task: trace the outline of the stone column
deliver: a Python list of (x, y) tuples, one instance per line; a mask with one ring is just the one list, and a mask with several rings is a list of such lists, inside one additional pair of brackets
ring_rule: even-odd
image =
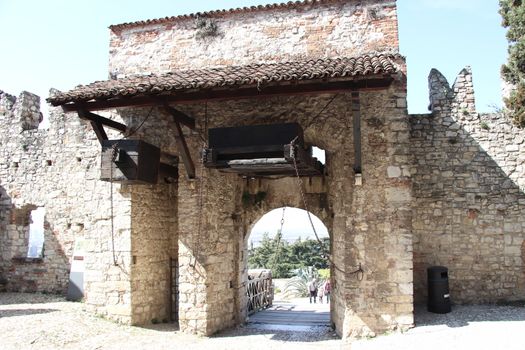
[[(371, 335), (388, 330), (405, 329), (413, 325), (412, 280), (411, 183), (410, 177), (409, 128), (404, 85), (396, 81), (390, 89), (379, 92), (361, 93), (362, 120), (361, 128), (363, 168), (362, 173), (362, 185), (354, 185), (351, 206), (345, 211), (347, 216), (346, 229), (345, 276), (343, 296), (346, 304), (342, 333), (343, 337), (351, 337)], [(360, 265), (364, 274), (352, 273), (358, 270)]]
[(236, 318), (234, 311), (236, 292), (236, 278), (234, 268), (238, 254), (236, 246), (238, 238), (233, 219), (235, 211), (235, 187), (237, 179), (236, 175), (226, 175), (213, 170), (203, 169), (199, 166), (197, 170), (198, 179), (193, 181), (181, 180), (179, 184), (179, 198), (184, 198), (179, 203), (179, 223), (180, 315), (180, 326), (182, 331), (199, 334), (210, 335), (220, 330), (233, 326)]
[(131, 241), (131, 288), (132, 322), (136, 324), (145, 324), (161, 322), (168, 322), (171, 318), (171, 288), (170, 261), (172, 252), (171, 240), (176, 238), (176, 185), (163, 184), (155, 185), (134, 185), (132, 191), (131, 226), (132, 230)]

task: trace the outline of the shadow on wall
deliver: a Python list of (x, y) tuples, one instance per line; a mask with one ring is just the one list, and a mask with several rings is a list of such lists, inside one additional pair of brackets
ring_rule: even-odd
[(512, 126), (510, 122), (502, 116), (494, 114), (478, 114), (475, 110), (471, 71), (467, 68), (461, 72), (452, 88), (438, 70), (432, 70), (429, 78), (432, 115), (411, 115), (411, 139), (414, 157), (413, 182), (414, 212), (413, 218), (414, 246), (414, 297), (416, 303), (425, 303), (427, 295), (427, 283), (426, 268), (433, 265), (443, 265), (448, 267), (451, 299), (453, 303), (480, 303), (525, 299), (525, 198), (524, 189), (525, 156), (520, 150), (524, 142), (525, 132)]
[(69, 277), (69, 262), (49, 223), (44, 220), (44, 240), (43, 257), (28, 257), (30, 216), (32, 211), (36, 206), (30, 204), (20, 208), (14, 206), (10, 197), (4, 187), (0, 186), (0, 288), (6, 291), (21, 292), (32, 292), (65, 293)]
[(7, 224), (9, 215), (9, 211), (12, 205), (11, 200), (4, 188), (0, 185), (0, 291), (5, 291), (7, 287), (6, 268), (5, 256), (7, 249)]

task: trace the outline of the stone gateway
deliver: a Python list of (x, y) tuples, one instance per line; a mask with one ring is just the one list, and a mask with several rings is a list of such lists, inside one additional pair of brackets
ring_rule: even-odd
[[(246, 290), (248, 235), (253, 224), (267, 211), (284, 206), (305, 207), (292, 170), (294, 157), (308, 161), (312, 145), (326, 151), (325, 169), (310, 168), (302, 174), (307, 208), (323, 221), (330, 234), (332, 268), (331, 321), (341, 337), (367, 336), (414, 326), (414, 304), (426, 302), (426, 268), (437, 264), (449, 267), (451, 297), (454, 304), (525, 300), (525, 132), (498, 115), (481, 115), (476, 112), (471, 71), (463, 70), (452, 87), (436, 69), (430, 73), (430, 114), (408, 116), (406, 98), (406, 63), (399, 51), (395, 0), (309, 0), (172, 17), (111, 26), (109, 80), (79, 86), (67, 92), (52, 91), (47, 101), (52, 105), (48, 130), (37, 129), (41, 118), (39, 97), (24, 91), (18, 98), (0, 91), (0, 280), (5, 290), (66, 293), (75, 242), (82, 241), (84, 269), (84, 302), (92, 312), (126, 324), (142, 325), (170, 320), (178, 322), (182, 331), (207, 335), (245, 322), (248, 315)], [(298, 125), (302, 142), (251, 145), (209, 140), (210, 130), (247, 127), (273, 130), (276, 125)], [(29, 257), (31, 212), (45, 208), (42, 254)], [(250, 152), (250, 162), (235, 157)], [(360, 266), (364, 272), (361, 279), (354, 273)]]

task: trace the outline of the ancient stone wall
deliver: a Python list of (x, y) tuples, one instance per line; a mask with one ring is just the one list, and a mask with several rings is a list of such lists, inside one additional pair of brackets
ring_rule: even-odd
[[(125, 323), (139, 322), (150, 315), (145, 310), (132, 312), (130, 273), (132, 259), (131, 248), (131, 224), (132, 198), (131, 189), (116, 184), (112, 186), (100, 180), (100, 146), (90, 126), (82, 121), (74, 114), (63, 114), (59, 109), (51, 108), (48, 129), (37, 129), (41, 116), (38, 97), (24, 91), (18, 99), (5, 93), (0, 94), (0, 141), (1, 145), (0, 170), (0, 279), (5, 281), (7, 290), (16, 291), (65, 293), (68, 286), (70, 269), (75, 241), (83, 240), (85, 269), (84, 278), (85, 301), (89, 310)], [(45, 208), (43, 257), (27, 259), (30, 217), (30, 212), (39, 207)], [(110, 214), (112, 203), (109, 195), (113, 188), (114, 228), (114, 255), (112, 247)], [(110, 137), (118, 136), (110, 132)]]
[(413, 175), (414, 187), (413, 195), (414, 269), (415, 300), (423, 303), (426, 299), (426, 267), (434, 265), (443, 265), (449, 267), (449, 279), (452, 301), (456, 303), (476, 303), (521, 300), (525, 299), (525, 131), (512, 125), (508, 118), (500, 114), (480, 114), (476, 113), (472, 75), (469, 67), (461, 71), (452, 88), (438, 70), (431, 71), (429, 78), (431, 115), (411, 115), (411, 144), (414, 161)]
[[(353, 168), (352, 104), (350, 94), (341, 94), (322, 115), (315, 115), (335, 96), (301, 97), (278, 97), (262, 100), (227, 101), (175, 106), (197, 120), (197, 131), (184, 130), (197, 171), (197, 180), (188, 180), (181, 165), (178, 185), (177, 210), (179, 278), (179, 321), (182, 330), (208, 334), (243, 321), (245, 314), (245, 297), (243, 293), (246, 253), (245, 241), (249, 228), (262, 212), (287, 203), (297, 202), (297, 191), (291, 195), (282, 189), (287, 180), (264, 181), (262, 187), (269, 196), (259, 206), (245, 208), (242, 201), (243, 193), (255, 190), (238, 176), (203, 169), (198, 161), (205, 137), (205, 126), (212, 127), (298, 122), (304, 127), (306, 142), (317, 145), (328, 152), (328, 175), (326, 179), (326, 193), (312, 193), (308, 195), (314, 211), (332, 227), (333, 256), (341, 270), (335, 271), (333, 318), (339, 332), (346, 335), (368, 334), (387, 329), (410, 326), (413, 321), (411, 313), (411, 240), (408, 236), (410, 216), (406, 211), (410, 199), (408, 165), (408, 130), (404, 76), (399, 75), (397, 84), (385, 92), (362, 93), (364, 185), (355, 190)], [(399, 52), (395, 1), (327, 1), (308, 4), (242, 11), (208, 13), (204, 18), (182, 17), (111, 27), (110, 60), (110, 78), (116, 78), (134, 74), (160, 73), (183, 69), (192, 69), (327, 57), (354, 56), (372, 52)], [(177, 152), (169, 119), (159, 111), (154, 111), (152, 120), (145, 123), (140, 136), (167, 151)], [(343, 271), (356, 269), (361, 263), (366, 271), (363, 281), (347, 276)], [(204, 19), (218, 30), (205, 33), (198, 27)], [(138, 111), (139, 121), (148, 111)]]
[[(85, 302), (89, 309), (122, 322), (138, 324), (168, 320), (170, 311), (171, 265), (177, 259), (179, 296), (178, 309), (181, 330), (208, 335), (244, 321), (246, 304), (243, 288), (246, 276), (246, 238), (253, 223), (264, 212), (282, 205), (302, 206), (296, 189), (290, 190), (291, 179), (263, 180), (256, 186), (236, 175), (203, 168), (199, 160), (208, 127), (233, 126), (297, 122), (303, 127), (306, 143), (319, 146), (327, 152), (327, 174), (323, 184), (307, 184), (306, 193), (309, 209), (322, 219), (330, 230), (333, 261), (333, 288), (332, 321), (342, 336), (368, 335), (412, 325), (412, 260), (409, 126), (406, 108), (406, 84), (404, 75), (399, 73), (391, 87), (381, 91), (365, 91), (354, 97), (351, 92), (311, 96), (277, 96), (265, 99), (208, 102), (174, 106), (197, 121), (196, 131), (183, 129), (197, 173), (196, 179), (188, 179), (181, 164), (177, 184), (149, 186), (113, 185), (99, 181), (99, 147), (93, 133), (73, 114), (66, 116), (55, 111), (50, 130), (36, 138), (40, 144), (30, 156), (26, 171), (39, 179), (37, 188), (24, 185), (12, 157), (22, 153), (12, 143), (6, 149), (5, 191), (11, 199), (21, 197), (14, 206), (45, 205), (50, 229), (65, 252), (64, 262), (57, 264), (65, 288), (73, 240), (79, 237), (86, 238)], [(212, 14), (207, 20), (215, 21), (219, 33), (215, 36), (202, 36), (196, 28), (196, 19), (192, 17), (133, 25), (112, 27), (110, 77), (165, 72), (180, 69), (282, 61), (321, 57), (356, 56), (367, 52), (398, 52), (395, 1), (330, 1), (279, 8)], [(178, 154), (172, 118), (157, 108), (134, 108), (107, 115), (137, 130), (132, 135), (160, 147), (164, 152)], [(356, 178), (353, 119), (361, 119), (362, 177)], [(32, 112), (19, 114), (15, 127), (25, 135), (41, 132), (27, 129), (33, 127), (40, 116)], [(257, 197), (260, 192), (266, 192), (264, 200), (247, 205), (243, 200), (244, 194)], [(2, 212), (2, 223), (6, 226), (13, 208), (10, 202)], [(13, 112), (11, 107), (4, 120), (12, 121)], [(0, 105), (11, 106), (13, 101), (7, 98)], [(398, 61), (400, 73), (406, 71), (403, 63)], [(56, 172), (43, 172), (54, 164)], [(15, 225), (11, 229), (19, 235), (20, 228)], [(363, 275), (354, 273), (361, 266)]]
[[(69, 265), (74, 239), (83, 235), (86, 227), (90, 222), (81, 208), (75, 207), (79, 199), (88, 199), (90, 195), (84, 191), (85, 178), (93, 177), (96, 161), (89, 152), (92, 140), (84, 136), (84, 126), (77, 121), (73, 121), (66, 137), (66, 120), (63, 114), (51, 113), (50, 120), (52, 127), (48, 130), (37, 130), (41, 118), (39, 97), (23, 91), (18, 98), (0, 91), (0, 187), (0, 274), (7, 282), (7, 290), (54, 292), (65, 292), (69, 277)], [(30, 212), (38, 207), (45, 207), (44, 230), (44, 252), (42, 258), (27, 258), (29, 239)]]
[[(112, 26), (110, 48), (110, 76), (114, 78), (135, 74), (162, 73), (182, 69), (194, 69), (255, 63), (295, 61), (311, 58), (351, 56), (352, 57), (374, 52), (398, 52), (398, 36), (396, 6), (394, 1), (381, 1), (373, 0), (353, 1), (328, 1), (312, 4), (247, 11), (210, 13), (204, 17), (183, 17), (160, 21), (150, 21), (149, 24)], [(199, 23), (205, 20), (213, 22), (216, 26), (216, 31), (199, 30)]]

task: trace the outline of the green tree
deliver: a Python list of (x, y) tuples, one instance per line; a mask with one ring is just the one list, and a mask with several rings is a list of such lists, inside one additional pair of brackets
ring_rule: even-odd
[(329, 238), (322, 238), (324, 248), (322, 248), (317, 240), (298, 240), (291, 245), (283, 239), (279, 230), (274, 238), (270, 238), (267, 233), (264, 233), (260, 246), (249, 250), (248, 263), (249, 268), (260, 268), (271, 269), (273, 278), (287, 278), (293, 276), (294, 270), (301, 268), (311, 267), (317, 269), (322, 269), (328, 267), (327, 257), (324, 256), (324, 252), (327, 252), (329, 247)]
[(269, 239), (269, 235), (266, 231), (263, 235), (262, 240), (260, 246), (254, 248), (249, 251), (248, 264), (250, 268), (268, 268), (268, 264), (273, 257), (275, 250), (273, 239)]
[(505, 99), (505, 104), (512, 114), (513, 118), (520, 127), (525, 127), (525, 1), (521, 0), (500, 0), (500, 13), (503, 19), (502, 26), (508, 29), (506, 36), (509, 42), (509, 55), (507, 64), (502, 66), (502, 74), (505, 80), (510, 83), (515, 87), (508, 98)]
[(294, 260), (292, 261), (299, 267), (314, 267), (317, 269), (324, 269), (328, 267), (328, 263), (327, 258), (324, 253), (329, 251), (329, 238), (326, 237), (321, 239), (323, 247), (321, 245), (317, 240), (299, 240), (292, 245), (291, 246), (291, 254)]

